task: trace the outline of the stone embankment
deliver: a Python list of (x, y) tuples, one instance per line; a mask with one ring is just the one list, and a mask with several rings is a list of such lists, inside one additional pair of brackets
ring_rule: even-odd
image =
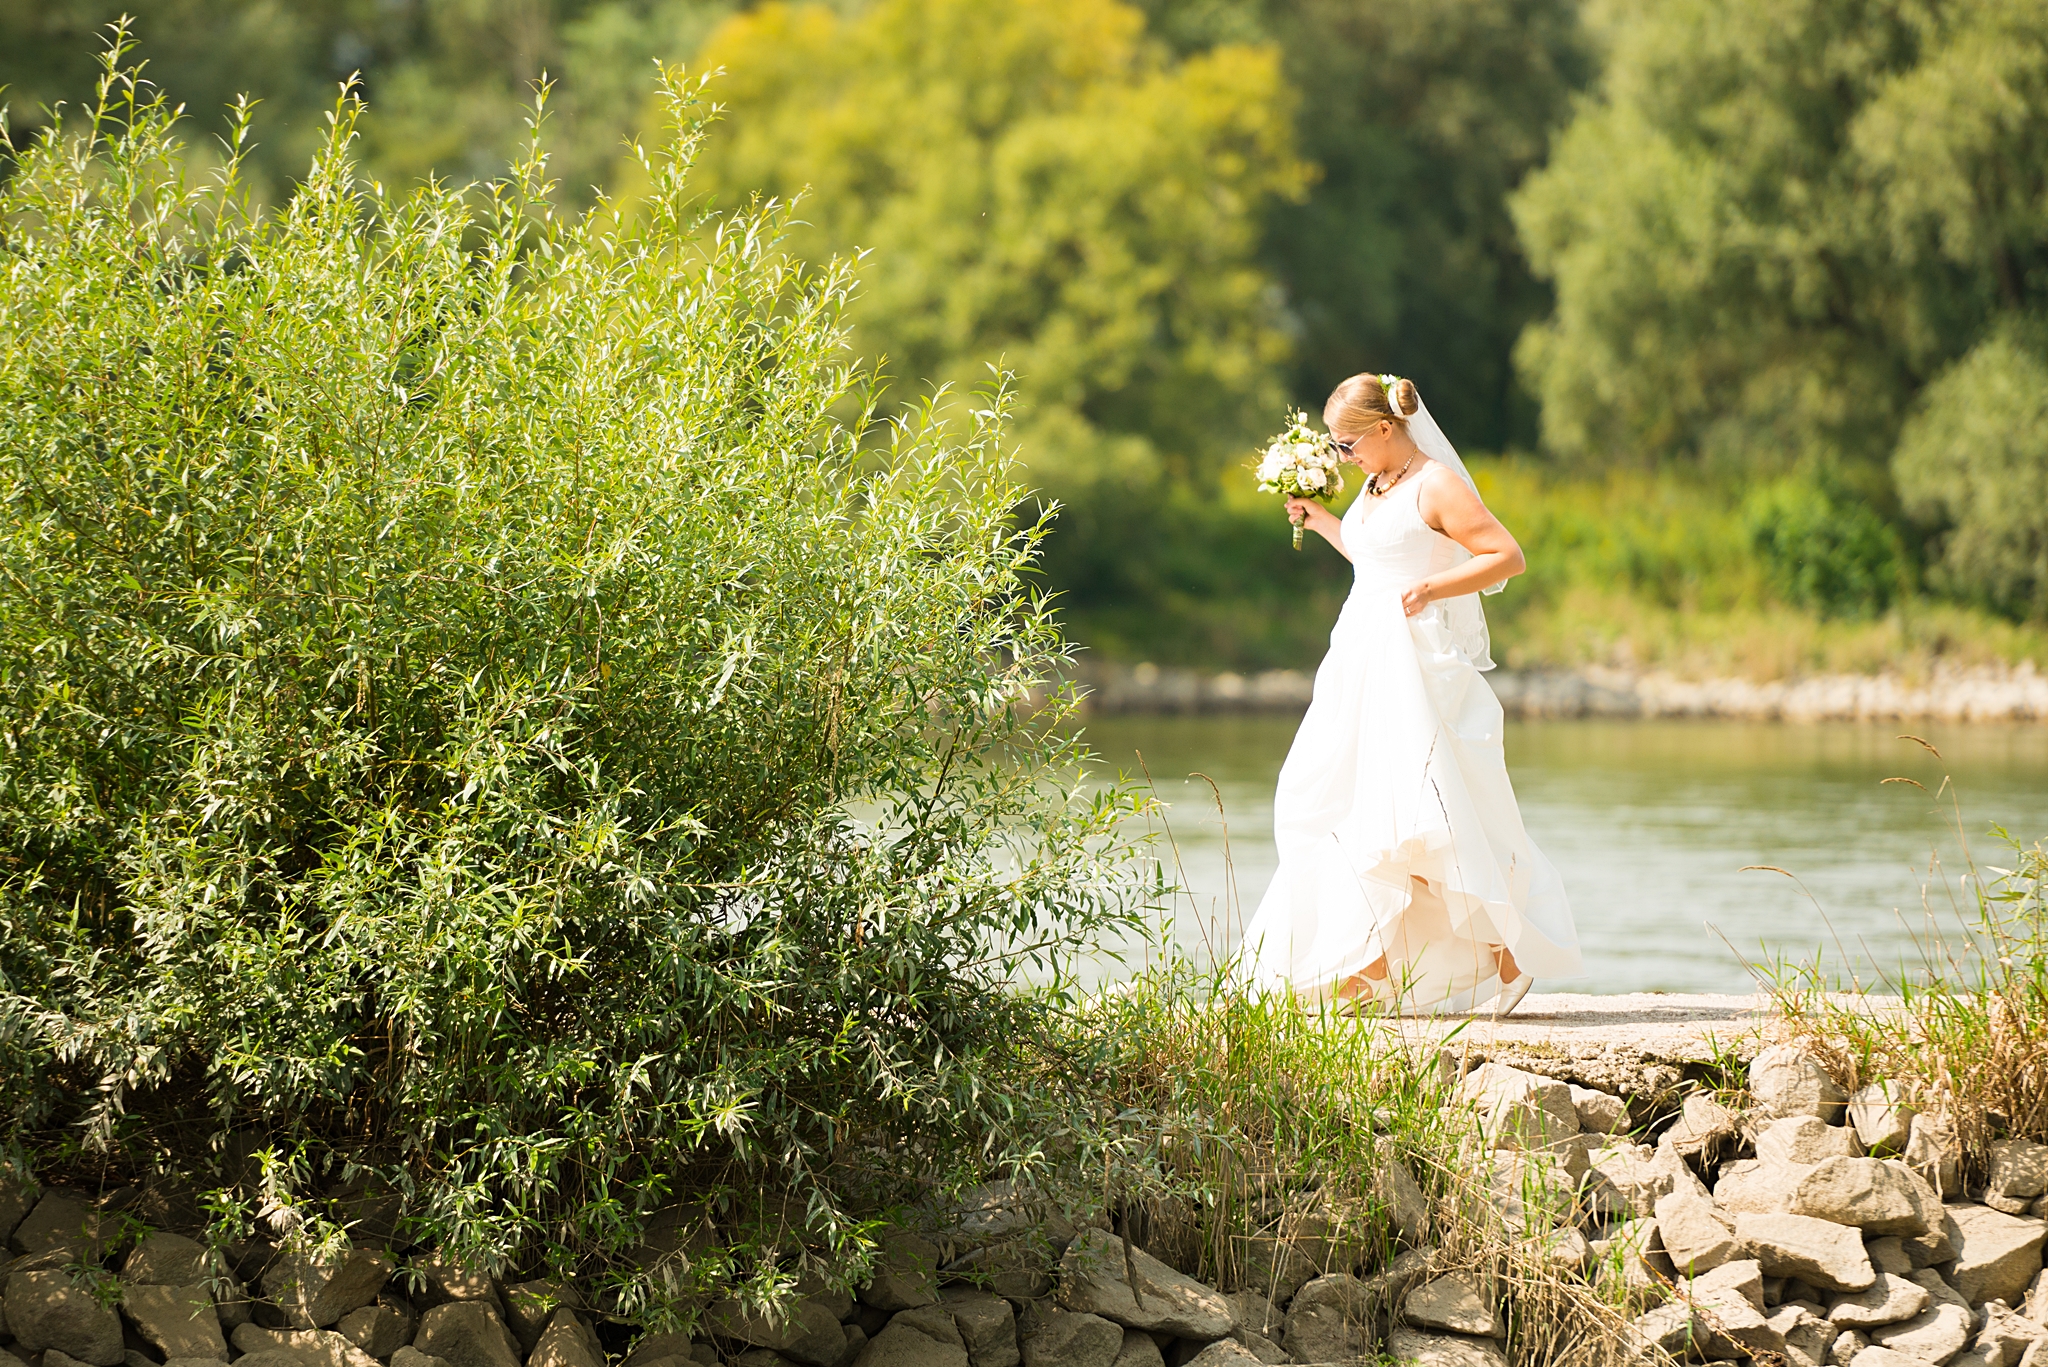
[[(1944, 669), (1918, 680), (1892, 675), (1836, 675), (1760, 683), (1739, 679), (1687, 680), (1664, 674), (1593, 668), (1576, 671), (1492, 671), (1488, 677), (1509, 715), (1521, 717), (1700, 717), (1798, 721), (1849, 720), (2048, 721), (2048, 678), (2029, 662), (2012, 669)], [(1144, 664), (1129, 667), (1090, 661), (1075, 676), (1091, 690), (1087, 709), (1100, 714), (1162, 713), (1300, 712), (1312, 693), (1312, 676), (1292, 669), (1251, 674), (1209, 673)]]
[(1380, 1208), (1369, 1213), (1304, 1181), (1267, 1190), (1217, 1276), (1175, 1236), (1153, 1204), (1073, 1221), (1000, 1187), (983, 1188), (946, 1219), (885, 1235), (872, 1279), (850, 1296), (813, 1285), (777, 1320), (725, 1301), (706, 1306), (694, 1334), (641, 1333), (561, 1283), (485, 1277), (419, 1253), (372, 1246), (326, 1258), (284, 1252), (261, 1240), (213, 1250), (175, 1232), (153, 1232), (117, 1254), (101, 1231), (131, 1229), (149, 1213), (136, 1198), (17, 1188), (0, 1192), (0, 1224), (16, 1257), (0, 1268), (0, 1367), (630, 1367), (1228, 1367), (1352, 1363), (1381, 1354), (1434, 1367), (1504, 1367), (1514, 1300), (1499, 1273), (1509, 1254), (1621, 1311), (1609, 1335), (1617, 1360), (1793, 1367), (2048, 1367), (2048, 1146), (2014, 1138), (1997, 1144), (1984, 1180), (1967, 1188), (1946, 1126), (1881, 1083), (1848, 1096), (1815, 1057), (1783, 1044), (1756, 1053), (1742, 1094), (1701, 1089), (1696, 1046), (1743, 1013), (1693, 1006), (1631, 1046), (1568, 1039), (1574, 1016), (1550, 1001), (1520, 1036), (1494, 1033), (1477, 1050), (1419, 1033), (1416, 1046), (1434, 1054), (1468, 1137), (1436, 1200), (1391, 1151), (1375, 1175)]

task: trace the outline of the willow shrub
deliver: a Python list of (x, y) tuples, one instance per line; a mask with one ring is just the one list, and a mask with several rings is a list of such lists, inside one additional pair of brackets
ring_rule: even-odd
[(801, 270), (778, 251), (784, 207), (706, 213), (688, 190), (705, 111), (678, 72), (666, 78), (671, 137), (635, 216), (554, 214), (537, 150), (497, 184), (393, 195), (358, 180), (349, 156), (357, 105), (344, 98), (306, 183), (274, 214), (248, 211), (237, 189), (245, 110), (217, 175), (197, 176), (167, 107), (111, 52), (96, 112), (21, 149), (3, 194), (5, 293), (1, 299), (0, 888), (0, 1092), (16, 1153), (50, 1172), (165, 1170), (195, 1186), (226, 1228), (337, 1240), (345, 1194), (398, 1197), (410, 1237), (495, 1266), (573, 1269), (658, 1314), (707, 1277), (786, 1283), (791, 1252), (858, 1269), (868, 1214), (949, 1181), (1038, 1165), (1067, 1120), (1051, 994), (1009, 990), (1018, 972), (1127, 917), (1117, 795), (1082, 797), (1077, 744), (1023, 704), (1062, 647), (1031, 570), (1046, 525), (1017, 525), (1000, 383), (952, 427), (929, 411), (876, 425), (843, 342), (848, 269)]

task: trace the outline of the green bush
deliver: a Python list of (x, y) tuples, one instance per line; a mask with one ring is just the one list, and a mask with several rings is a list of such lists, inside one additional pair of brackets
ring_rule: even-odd
[[(651, 189), (636, 218), (553, 213), (537, 151), (493, 185), (391, 196), (354, 178), (349, 99), (301, 190), (273, 216), (245, 209), (233, 159), (207, 184), (187, 184), (173, 117), (115, 49), (92, 117), (23, 148), (1, 196), (0, 481), (0, 1067), (9, 1140), (46, 1175), (85, 1168), (101, 1183), (160, 1167), (209, 1192), (224, 1227), (262, 1215), (266, 1234), (332, 1240), (343, 1194), (395, 1191), (411, 1237), (495, 1266), (574, 1270), (657, 1312), (691, 1281), (745, 1273), (764, 1291), (789, 1269), (748, 1249), (862, 1257), (863, 1214), (938, 1182), (1038, 1162), (1065, 1122), (1048, 997), (1004, 990), (1014, 973), (1125, 917), (1118, 796), (1077, 799), (1078, 748), (1019, 704), (1061, 660), (1045, 600), (1027, 580), (1045, 526), (1017, 526), (1000, 385), (950, 428), (925, 414), (873, 425), (843, 345), (847, 269), (801, 270), (778, 251), (784, 205), (698, 218), (687, 179), (703, 116), (679, 73), (665, 77), (673, 144), (645, 153)], [(656, 1209), (700, 1200), (713, 1229), (647, 1277), (632, 1254)]]
[(1781, 479), (1755, 489), (1743, 502), (1743, 518), (1751, 543), (1766, 565), (1772, 587), (1784, 601), (1834, 616), (1864, 616), (1884, 612), (1899, 595), (1906, 584), (1906, 558), (1896, 531), (1866, 503), (1825, 475)]

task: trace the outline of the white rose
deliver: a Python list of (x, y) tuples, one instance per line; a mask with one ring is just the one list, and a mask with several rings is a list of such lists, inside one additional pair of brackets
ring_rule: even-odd
[(1303, 470), (1299, 477), (1299, 481), (1304, 488), (1314, 491), (1319, 491), (1325, 486), (1326, 476), (1322, 470), (1314, 467), (1308, 467)]

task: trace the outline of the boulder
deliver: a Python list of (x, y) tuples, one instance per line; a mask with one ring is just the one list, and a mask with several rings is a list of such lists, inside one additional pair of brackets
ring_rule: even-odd
[(872, 1265), (870, 1281), (856, 1293), (864, 1304), (883, 1311), (896, 1312), (936, 1303), (938, 1299), (937, 1275), (941, 1260), (938, 1248), (925, 1238), (906, 1230), (892, 1229), (880, 1235)]
[(1591, 1258), (1591, 1248), (1588, 1240), (1578, 1229), (1568, 1226), (1538, 1237), (1533, 1243), (1538, 1255), (1544, 1262), (1561, 1270), (1582, 1274)]
[(993, 1294), (962, 1288), (948, 1288), (942, 1295), (941, 1305), (953, 1318), (973, 1367), (1017, 1367), (1020, 1357), (1015, 1314), (1008, 1302)]
[(691, 1336), (683, 1333), (648, 1333), (635, 1341), (623, 1360), (622, 1367), (653, 1367), (667, 1358), (681, 1362), (690, 1360), (695, 1346)]
[(2048, 1270), (2044, 1270), (2033, 1281), (2023, 1300), (2017, 1303), (2018, 1313), (2035, 1323), (2048, 1327)]
[(1768, 1354), (1782, 1354), (1785, 1346), (1782, 1334), (1775, 1330), (1761, 1310), (1741, 1296), (1728, 1292), (1716, 1292), (1691, 1302), (1695, 1318), (1704, 1333), (1697, 1350), (1712, 1358), (1746, 1357), (1761, 1358)]
[(1650, 1357), (1653, 1348), (1681, 1358), (1695, 1345), (1702, 1342), (1707, 1332), (1697, 1321), (1691, 1302), (1674, 1302), (1650, 1310), (1633, 1321), (1628, 1336), (1629, 1345), (1637, 1358)]
[(1857, 1230), (1800, 1214), (1743, 1214), (1736, 1216), (1735, 1232), (1739, 1240), (1757, 1259), (1766, 1275), (1794, 1277), (1827, 1291), (1859, 1291), (1871, 1285), (1876, 1277)]
[(1303, 1254), (1319, 1275), (1326, 1272), (1346, 1272), (1355, 1270), (1373, 1248), (1375, 1231), (1372, 1211), (1363, 1203), (1334, 1199), (1325, 1192), (1316, 1192), (1287, 1209), (1272, 1232)]
[(1773, 1120), (1759, 1132), (1755, 1144), (1758, 1160), (1775, 1165), (1805, 1167), (1836, 1157), (1859, 1157), (1863, 1155), (1863, 1147), (1853, 1128), (1830, 1125), (1813, 1116), (1802, 1114)]
[(1243, 1281), (1246, 1286), (1270, 1297), (1276, 1305), (1284, 1307), (1302, 1286), (1323, 1272), (1303, 1253), (1277, 1234), (1263, 1234), (1249, 1237), (1243, 1243)]
[(1748, 1072), (1749, 1090), (1763, 1110), (1775, 1116), (1812, 1116), (1832, 1126), (1839, 1123), (1849, 1096), (1814, 1055), (1796, 1045), (1782, 1044), (1765, 1048), (1751, 1061)]
[(1728, 1219), (1739, 1213), (1782, 1213), (1790, 1202), (1791, 1191), (1806, 1168), (1781, 1165), (1759, 1160), (1730, 1160), (1721, 1165), (1712, 1193), (1713, 1205)]
[(525, 1354), (532, 1353), (540, 1335), (559, 1307), (581, 1308), (581, 1299), (571, 1286), (553, 1279), (536, 1279), (502, 1287), (502, 1299), (506, 1326)]
[(436, 1256), (414, 1263), (403, 1280), (413, 1288), (408, 1294), (413, 1305), (422, 1312), (449, 1302), (481, 1302), (489, 1304), (503, 1323), (505, 1309), (495, 1281), (488, 1273)]
[(2038, 1344), (2048, 1341), (2048, 1328), (2016, 1314), (2004, 1301), (1993, 1300), (1985, 1305), (1980, 1327), (1971, 1345), (1973, 1350), (1984, 1354), (1998, 1364), (2017, 1364), (2026, 1353)]
[(210, 1294), (204, 1285), (173, 1286), (148, 1284), (126, 1287), (121, 1312), (139, 1336), (157, 1350), (161, 1358), (200, 1358), (226, 1362), (229, 1350)]
[(1944, 1198), (1960, 1194), (1961, 1167), (1958, 1149), (1953, 1133), (1945, 1126), (1926, 1114), (1915, 1114), (1910, 1121), (1908, 1138), (1902, 1158)]
[(53, 1348), (94, 1367), (115, 1367), (125, 1360), (121, 1322), (115, 1311), (101, 1304), (89, 1291), (74, 1284), (68, 1270), (12, 1272), (7, 1279), (4, 1297), (4, 1318), (21, 1354), (32, 1354)]
[(1879, 1082), (1861, 1088), (1850, 1099), (1847, 1109), (1847, 1118), (1868, 1152), (1879, 1154), (1902, 1154), (1910, 1135), (1910, 1124), (1914, 1111), (1900, 1099), (1891, 1083)]
[(1502, 1325), (1492, 1297), (1484, 1292), (1478, 1281), (1469, 1275), (1455, 1273), (1433, 1279), (1409, 1291), (1401, 1304), (1402, 1319), (1418, 1327), (1493, 1338), (1502, 1331)]
[(1929, 1362), (1944, 1363), (1962, 1351), (1969, 1343), (1974, 1325), (1974, 1317), (1968, 1304), (1929, 1269), (1915, 1274), (1914, 1280), (1930, 1293), (1931, 1304), (1911, 1320), (1871, 1328), (1869, 1332), (1873, 1345), (1915, 1356)]
[(1947, 1233), (1955, 1251), (1954, 1285), (1969, 1304), (1975, 1305), (1996, 1298), (2011, 1304), (2020, 1301), (2043, 1265), (2044, 1221), (2011, 1216), (1984, 1206), (1958, 1204), (1947, 1207)]
[(481, 1300), (455, 1300), (432, 1307), (422, 1314), (413, 1346), (422, 1352), (445, 1359), (454, 1367), (523, 1367), (517, 1344), (499, 1316), (493, 1303)]
[(1830, 1367), (1849, 1367), (1859, 1353), (1872, 1347), (1867, 1333), (1860, 1330), (1841, 1330), (1836, 1335), (1830, 1347), (1826, 1361)]
[(1778, 1306), (1766, 1315), (1767, 1323), (1784, 1341), (1786, 1355), (1795, 1367), (1817, 1367), (1824, 1362), (1837, 1328), (1825, 1317), (1809, 1306), (1793, 1303)]
[(1930, 1225), (1929, 1212), (1925, 1211), (1909, 1170), (1882, 1159), (1834, 1157), (1818, 1163), (1800, 1176), (1789, 1201), (1788, 1212), (1859, 1228), (1868, 1234), (1883, 1236), (1910, 1236), (1926, 1233)]
[[(422, 1352), (410, 1346), (404, 1346), (394, 1351), (391, 1361), (391, 1367), (450, 1367), (445, 1360)], [(245, 1358), (238, 1360), (238, 1367), (253, 1359)]]
[(18, 1253), (28, 1256), (62, 1249), (75, 1258), (90, 1258), (99, 1251), (99, 1217), (79, 1196), (59, 1191), (47, 1191), (18, 1223), (10, 1238), (10, 1246)]
[[(1181, 1338), (1212, 1340), (1225, 1336), (1232, 1327), (1231, 1309), (1221, 1294), (1139, 1250), (1130, 1249), (1128, 1263), (1123, 1242), (1106, 1231), (1090, 1229), (1080, 1232), (1061, 1261), (1059, 1301), (1069, 1311), (1098, 1315), (1125, 1327), (1168, 1333)], [(1138, 1284), (1133, 1287), (1126, 1269), (1135, 1268)]]
[(1385, 1202), (1396, 1233), (1402, 1241), (1412, 1246), (1420, 1245), (1427, 1236), (1430, 1209), (1428, 1199), (1405, 1161), (1390, 1153), (1384, 1153), (1376, 1175), (1378, 1193)]
[(1284, 1335), (1284, 1315), (1270, 1298), (1254, 1290), (1244, 1290), (1226, 1294), (1224, 1298), (1238, 1328), (1270, 1338), (1276, 1338)]
[[(1021, 1345), (1021, 1361), (1025, 1367), (1112, 1367), (1122, 1352), (1126, 1335), (1123, 1327), (1090, 1313), (1053, 1312), (1024, 1334)], [(953, 1367), (965, 1367), (967, 1360), (963, 1346), (957, 1358), (942, 1362), (930, 1355), (909, 1367)], [(857, 1367), (881, 1367), (864, 1353)]]
[(371, 1357), (381, 1359), (388, 1358), (398, 1347), (409, 1344), (417, 1328), (417, 1318), (404, 1298), (387, 1290), (379, 1295), (377, 1303), (353, 1310), (336, 1323), (336, 1331)]
[(1123, 1344), (1111, 1367), (1165, 1367), (1164, 1357), (1158, 1345), (1151, 1335), (1137, 1330), (1123, 1330)]
[(1698, 1092), (1687, 1095), (1682, 1104), (1680, 1118), (1659, 1140), (1659, 1148), (1668, 1147), (1681, 1158), (1707, 1162), (1717, 1161), (1739, 1138), (1739, 1125), (1735, 1115), (1710, 1097)]
[(1872, 1345), (1861, 1349), (1848, 1359), (1848, 1367), (1933, 1367), (1932, 1361), (1910, 1352), (1899, 1351), (1885, 1346)]
[(1413, 1364), (1417, 1367), (1507, 1367), (1507, 1359), (1498, 1344), (1491, 1339), (1429, 1332), (1396, 1325), (1388, 1335), (1387, 1354), (1403, 1364)]
[(1827, 1311), (1827, 1318), (1838, 1327), (1868, 1329), (1910, 1320), (1924, 1312), (1930, 1304), (1930, 1292), (1906, 1277), (1880, 1271), (1870, 1287), (1835, 1300)]
[(1351, 1360), (1369, 1353), (1375, 1347), (1366, 1327), (1374, 1318), (1379, 1304), (1371, 1286), (1348, 1274), (1332, 1274), (1308, 1283), (1296, 1297), (1288, 1309), (1283, 1346), (1297, 1362), (1324, 1363)]
[(1028, 1234), (973, 1249), (946, 1266), (946, 1277), (970, 1282), (1011, 1300), (1022, 1301), (1041, 1299), (1052, 1294), (1055, 1284), (1053, 1273), (1056, 1256), (1048, 1245), (1034, 1236)]
[(1582, 1132), (1610, 1134), (1626, 1129), (1628, 1117), (1627, 1103), (1620, 1097), (1610, 1093), (1569, 1083), (1568, 1090)]
[(1247, 1349), (1233, 1340), (1227, 1338), (1209, 1344), (1191, 1357), (1184, 1367), (1263, 1367), (1261, 1360)]
[(195, 1241), (175, 1233), (151, 1233), (129, 1250), (122, 1262), (120, 1273), (122, 1280), (130, 1284), (184, 1286), (204, 1283), (221, 1270), (208, 1250)]
[(1542, 1149), (1581, 1132), (1581, 1126), (1568, 1084), (1495, 1062), (1484, 1063), (1460, 1082), (1459, 1095), (1479, 1110), (1481, 1134), (1497, 1149)]
[(32, 1179), (11, 1174), (0, 1174), (0, 1246), (6, 1245), (18, 1226), (41, 1198), (41, 1189)]
[(291, 1326), (302, 1330), (331, 1327), (347, 1313), (371, 1304), (392, 1276), (393, 1264), (382, 1255), (360, 1248), (329, 1256), (297, 1251), (282, 1252), (264, 1271), (259, 1285), (265, 1297), (280, 1307)]
[[(238, 1352), (250, 1356), (266, 1353), (282, 1353), (302, 1367), (376, 1367), (376, 1362), (335, 1332), (326, 1330), (303, 1331), (269, 1330), (250, 1324), (236, 1327), (229, 1339)], [(238, 1364), (249, 1359), (245, 1356), (236, 1360)]]
[[(813, 1298), (788, 1302), (781, 1316), (773, 1316), (729, 1299), (708, 1305), (703, 1314), (703, 1327), (714, 1336), (773, 1351), (805, 1367), (832, 1367), (844, 1350), (844, 1333), (830, 1307)], [(950, 1321), (943, 1312), (933, 1308), (932, 1313)]]
[(574, 1308), (560, 1307), (552, 1314), (540, 1333), (527, 1360), (527, 1367), (607, 1367), (607, 1357), (592, 1328)]
[(1662, 1300), (1667, 1277), (1672, 1274), (1654, 1219), (1639, 1219), (1621, 1223), (1608, 1237), (1590, 1242), (1596, 1281), (1618, 1285), (1639, 1303), (1647, 1299)]
[(2026, 1214), (2034, 1202), (2048, 1191), (2048, 1146), (2023, 1139), (2008, 1139), (1992, 1144), (1987, 1184), (1983, 1198), (1984, 1204), (2004, 1213), (2015, 1215)]
[(1759, 1264), (1753, 1259), (1741, 1259), (1724, 1264), (1691, 1279), (1686, 1293), (1695, 1299), (1718, 1295), (1731, 1294), (1741, 1297), (1760, 1312), (1765, 1309), (1764, 1282)]
[(1653, 1215), (1656, 1200), (1676, 1190), (1685, 1189), (1704, 1193), (1706, 1188), (1672, 1149), (1624, 1143), (1597, 1148), (1589, 1157), (1589, 1185), (1596, 1204), (1615, 1214)]
[(1655, 1217), (1664, 1248), (1679, 1273), (1689, 1276), (1738, 1258), (1742, 1250), (1732, 1231), (1720, 1218), (1710, 1198), (1690, 1191), (1678, 1190), (1660, 1199), (1655, 1206)]

